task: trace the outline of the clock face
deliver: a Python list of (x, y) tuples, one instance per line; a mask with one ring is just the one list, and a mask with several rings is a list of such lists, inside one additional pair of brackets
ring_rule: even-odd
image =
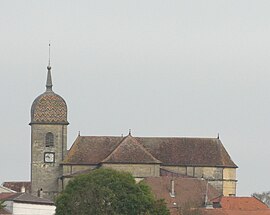
[(55, 161), (55, 154), (51, 152), (45, 152), (44, 155), (44, 159), (45, 163), (54, 163)]

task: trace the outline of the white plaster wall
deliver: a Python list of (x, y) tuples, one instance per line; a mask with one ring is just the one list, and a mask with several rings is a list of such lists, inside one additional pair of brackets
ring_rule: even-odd
[(13, 211), (13, 201), (6, 201), (5, 200), (4, 205), (6, 205), (5, 210), (9, 211), (11, 214)]
[(54, 215), (56, 207), (52, 205), (44, 205), (34, 204), (18, 203), (14, 202), (13, 205), (13, 215)]

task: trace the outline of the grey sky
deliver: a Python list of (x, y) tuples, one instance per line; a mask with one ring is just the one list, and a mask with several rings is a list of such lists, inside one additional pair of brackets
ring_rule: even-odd
[(34, 99), (45, 90), (46, 68), (48, 61), (48, 40), (52, 43), (52, 61), (53, 89), (65, 99), (68, 105), (69, 115), (68, 142), (70, 147), (80, 130), (82, 135), (116, 135), (127, 134), (130, 127), (134, 136), (183, 136), (216, 137), (219, 132), (221, 140), (233, 159), (238, 164), (238, 195), (248, 195), (253, 192), (270, 190), (269, 152), (270, 108), (270, 12), (270, 1), (227, 0), (221, 1), (142, 0), (64, 1), (12, 1), (2, 0), (0, 8), (0, 53), (1, 77), (0, 82), (1, 110), (0, 115), (1, 121), (0, 182), (14, 180), (30, 180), (30, 108)]

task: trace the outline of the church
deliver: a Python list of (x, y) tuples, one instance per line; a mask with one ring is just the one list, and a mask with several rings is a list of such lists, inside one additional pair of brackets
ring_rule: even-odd
[(47, 73), (46, 90), (34, 100), (31, 109), (31, 120), (29, 124), (31, 127), (31, 191), (33, 195), (37, 195), (42, 191), (44, 197), (50, 199), (54, 199), (57, 194), (62, 191), (67, 184), (74, 176), (88, 172), (98, 168), (112, 168), (117, 170), (130, 172), (138, 182), (148, 177), (157, 177), (168, 175), (175, 177), (185, 177), (198, 178), (205, 180), (219, 191), (221, 195), (228, 196), (236, 196), (236, 172), (237, 166), (232, 160), (219, 138), (208, 138), (166, 137), (133, 137), (130, 131), (127, 136), (82, 136), (78, 135), (70, 149), (67, 149), (67, 127), (69, 124), (67, 117), (68, 110), (67, 105), (64, 99), (53, 91), (52, 86), (52, 81), (51, 66), (47, 66)]

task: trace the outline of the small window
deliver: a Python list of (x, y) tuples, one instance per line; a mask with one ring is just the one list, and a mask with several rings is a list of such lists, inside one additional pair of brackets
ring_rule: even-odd
[(46, 135), (45, 139), (45, 143), (46, 147), (53, 146), (54, 144), (54, 135), (50, 132), (49, 131)]

